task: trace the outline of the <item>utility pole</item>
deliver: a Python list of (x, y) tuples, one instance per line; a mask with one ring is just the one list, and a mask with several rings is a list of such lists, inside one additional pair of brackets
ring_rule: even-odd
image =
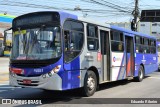
[(137, 0), (135, 0), (135, 7), (132, 13), (132, 14), (134, 17), (134, 18), (131, 23), (131, 28), (133, 31), (137, 31), (137, 23), (138, 25), (137, 21), (138, 23), (139, 10), (139, 1)]

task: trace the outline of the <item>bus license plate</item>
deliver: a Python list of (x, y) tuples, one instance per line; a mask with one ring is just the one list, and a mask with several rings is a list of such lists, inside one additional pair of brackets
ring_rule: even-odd
[(31, 84), (31, 80), (23, 80), (23, 84)]

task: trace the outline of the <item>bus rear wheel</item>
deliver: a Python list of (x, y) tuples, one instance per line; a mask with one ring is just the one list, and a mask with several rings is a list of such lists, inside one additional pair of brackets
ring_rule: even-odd
[(144, 70), (142, 66), (141, 65), (138, 71), (138, 77), (135, 77), (135, 79), (137, 82), (141, 82), (143, 80), (144, 76)]
[(88, 97), (93, 95), (95, 92), (97, 88), (97, 78), (94, 72), (92, 71), (88, 71), (85, 76), (84, 81), (83, 94)]

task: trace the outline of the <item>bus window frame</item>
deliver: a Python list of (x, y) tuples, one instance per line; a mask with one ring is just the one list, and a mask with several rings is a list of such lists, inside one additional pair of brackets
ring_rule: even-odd
[[(69, 64), (71, 62), (79, 56), (80, 56), (84, 48), (85, 42), (85, 27), (83, 21), (81, 21), (73, 19), (68, 18), (68, 19), (65, 20), (63, 24), (62, 31), (63, 37), (62, 35), (63, 49), (63, 60), (65, 64)], [(82, 33), (83, 32), (83, 44), (81, 50), (80, 49), (79, 54), (75, 55), (77, 56), (71, 59), (73, 60), (66, 61), (65, 58), (65, 51), (66, 53), (65, 48), (64, 37), (64, 33), (65, 31), (69, 31), (69, 35), (71, 36), (71, 34), (73, 31), (76, 32), (81, 32)], [(71, 21), (81, 23), (83, 27), (83, 31), (79, 31), (74, 30), (70, 29), (66, 29), (65, 30), (64, 25), (66, 21)], [(76, 52), (74, 51), (69, 51), (72, 52)], [(69, 36), (69, 38), (70, 38), (70, 37)]]
[[(151, 49), (149, 48), (153, 48), (152, 47), (156, 48), (155, 44), (156, 40), (152, 38), (145, 37), (137, 35), (135, 35), (135, 47), (140, 46), (142, 50), (142, 51), (141, 53), (138, 49), (138, 53), (137, 51), (134, 52), (141, 54), (156, 54), (156, 50), (154, 53), (151, 53)], [(138, 42), (137, 44), (136, 37), (139, 37), (140, 39), (140, 45)], [(144, 49), (147, 49), (144, 47), (148, 47), (149, 49), (149, 52), (145, 51), (147, 52), (144, 52)], [(146, 40), (144, 39), (148, 40), (148, 45), (146, 45), (144, 41)], [(154, 43), (154, 47), (152, 44), (151, 46), (151, 41), (155, 42)]]
[[(86, 31), (87, 41), (86, 39), (87, 43), (87, 47), (88, 51), (94, 52), (98, 52), (100, 48), (98, 47), (100, 47), (99, 43), (100, 45), (99, 40), (99, 36), (98, 29), (98, 25), (93, 24), (89, 23), (87, 23), (86, 27)], [(88, 48), (88, 40), (91, 39), (96, 39), (97, 41), (97, 48), (93, 50)], [(89, 35), (89, 26), (94, 26), (95, 28), (95, 36), (94, 37), (90, 36)]]
[[(124, 37), (125, 35), (123, 34), (123, 32), (117, 30), (113, 30), (111, 29), (111, 31), (110, 31), (110, 44), (111, 44), (111, 48), (110, 49), (111, 49), (111, 52), (116, 52), (116, 53), (124, 53), (125, 49)], [(118, 43), (122, 43), (122, 49), (123, 49), (123, 51), (114, 51), (112, 50), (112, 42), (118, 42)], [(119, 34), (119, 41), (118, 40), (114, 40), (114, 37), (113, 36), (114, 36), (114, 32), (115, 32)], [(122, 34), (122, 35), (121, 34)], [(122, 37), (121, 37), (122, 36)]]

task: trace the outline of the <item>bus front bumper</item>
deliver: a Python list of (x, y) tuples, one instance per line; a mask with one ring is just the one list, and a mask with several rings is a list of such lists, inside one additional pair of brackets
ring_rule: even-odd
[[(9, 83), (11, 86), (20, 87), (36, 88), (44, 89), (49, 90), (62, 90), (62, 81), (61, 77), (57, 74), (52, 75), (51, 77), (47, 77), (45, 78), (41, 76), (35, 77), (27, 77), (19, 76), (15, 74), (13, 77), (13, 75), (9, 75)], [(29, 82), (26, 82), (27, 81)]]

